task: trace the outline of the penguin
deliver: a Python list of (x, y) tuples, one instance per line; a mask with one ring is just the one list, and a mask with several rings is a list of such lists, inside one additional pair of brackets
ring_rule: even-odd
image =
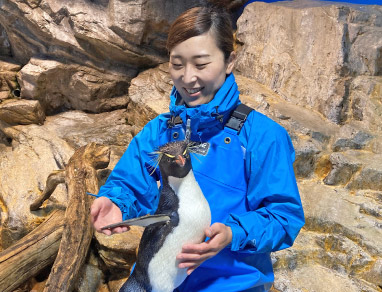
[(211, 225), (211, 214), (209, 205), (196, 180), (192, 168), (189, 147), (190, 143), (186, 140), (182, 141), (171, 142), (164, 145), (157, 150), (159, 168), (162, 179), (162, 184), (158, 206), (154, 216), (165, 215), (170, 219), (161, 224), (156, 223), (145, 228), (139, 245), (137, 259), (133, 272), (121, 288), (119, 292), (171, 292), (183, 282), (187, 276), (187, 269), (179, 269), (176, 257), (181, 251), (183, 245), (187, 243), (199, 243), (205, 240), (205, 229)]

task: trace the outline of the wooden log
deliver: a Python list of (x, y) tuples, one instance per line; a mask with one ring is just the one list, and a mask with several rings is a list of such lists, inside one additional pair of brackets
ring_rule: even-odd
[(90, 219), (90, 206), (93, 199), (85, 192), (98, 193), (98, 182), (96, 169), (107, 167), (110, 157), (110, 148), (92, 143), (78, 149), (68, 162), (66, 169), (66, 181), (68, 186), (69, 200), (65, 215), (66, 226), (62, 238), (58, 254), (45, 287), (44, 292), (62, 291), (60, 292), (72, 291), (76, 282), (80, 270), (85, 260), (89, 247), (93, 233), (93, 228)]
[(42, 206), (43, 202), (49, 198), (56, 188), (58, 184), (66, 182), (65, 181), (65, 170), (59, 170), (50, 174), (47, 179), (45, 188), (43, 192), (40, 197), (35, 200), (30, 206), (30, 210), (32, 211), (36, 211), (37, 210)]
[(38, 274), (43, 269), (53, 263), (56, 257), (59, 248), (60, 242), (64, 228), (64, 222), (63, 218), (64, 214), (64, 210), (54, 210), (43, 223), (12, 246), (0, 253), (0, 291), (5, 292), (13, 291), (30, 278)]

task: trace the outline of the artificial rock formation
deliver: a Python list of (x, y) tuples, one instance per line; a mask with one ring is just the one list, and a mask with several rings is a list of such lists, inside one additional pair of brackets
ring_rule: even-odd
[(15, 125), (20, 124), (26, 125), (31, 124), (43, 124), (45, 117), (45, 113), (40, 104), (38, 100), (26, 100), (10, 99), (5, 101), (0, 104), (0, 119), (5, 122)]
[[(318, 291), (381, 292), (382, 276), (382, 135), (381, 120), (382, 112), (381, 29), (382, 23), (381, 6), (366, 6), (326, 3), (307, 0), (296, 0), (270, 4), (256, 2), (248, 5), (237, 22), (237, 63), (235, 74), (243, 102), (274, 119), (288, 130), (296, 150), (295, 169), (307, 222), (292, 248), (274, 253), (275, 283), (272, 291), (287, 292)], [(28, 124), (22, 122), (20, 115), (11, 122), (0, 116), (0, 250), (5, 249), (36, 227), (51, 210), (67, 207), (68, 189), (59, 185), (40, 210), (30, 213), (29, 206), (37, 197), (44, 194), (46, 179), (51, 172), (65, 168), (74, 150), (91, 142), (107, 145), (111, 147), (111, 161), (107, 170), (98, 171), (98, 178), (102, 184), (131, 140), (150, 119), (167, 110), (172, 83), (168, 73), (167, 56), (164, 45), (169, 22), (194, 1), (70, 1), (65, 4), (53, 1), (0, 1), (0, 40), (1, 68), (0, 109), (12, 104), (38, 102), (46, 116), (44, 120), (33, 120)], [(96, 235), (88, 257), (79, 276), (79, 291), (118, 291), (131, 267), (141, 231), (135, 230), (115, 237)], [(21, 287), (44, 287), (46, 282), (39, 277)], [(228, 5), (240, 5), (243, 1), (226, 1)], [(20, 97), (13, 93), (20, 88)], [(27, 112), (32, 113), (33, 106)]]
[[(382, 10), (381, 6), (363, 6), (361, 10), (344, 4), (330, 5), (301, 0), (271, 5), (264, 3), (259, 3), (248, 5), (238, 23), (237, 39), (241, 45), (237, 65), (238, 72), (267, 86), (292, 103), (310, 107), (318, 111), (331, 121), (342, 124), (349, 120), (375, 119), (375, 116), (368, 116), (364, 111), (370, 109), (374, 99), (365, 98), (364, 93), (376, 91), (377, 97), (380, 91), (381, 73), (382, 21)], [(362, 93), (354, 92), (363, 87)]]

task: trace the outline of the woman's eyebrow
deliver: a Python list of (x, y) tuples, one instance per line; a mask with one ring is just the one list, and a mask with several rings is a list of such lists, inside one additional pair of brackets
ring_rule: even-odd
[(191, 57), (194, 59), (202, 58), (209, 57), (211, 56), (208, 54), (200, 54), (202, 55), (198, 55)]
[[(212, 55), (208, 54), (200, 54), (202, 55), (198, 55), (192, 56), (192, 59), (196, 59), (209, 57)], [(170, 58), (175, 59), (182, 59), (184, 58), (180, 55), (170, 55)]]

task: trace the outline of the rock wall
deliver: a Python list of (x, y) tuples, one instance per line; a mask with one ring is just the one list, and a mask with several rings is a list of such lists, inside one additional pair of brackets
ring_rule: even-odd
[(351, 94), (362, 82), (367, 87), (374, 88), (380, 82), (382, 58), (381, 52), (382, 48), (382, 6), (364, 6), (360, 9), (342, 4), (320, 6), (316, 3), (307, 1), (295, 1), (290, 4), (288, 0), (285, 4), (271, 5), (264, 4), (249, 5), (238, 23), (237, 40), (242, 44), (237, 65), (237, 70), (246, 77), (252, 78), (267, 86), (292, 103), (310, 107), (318, 111), (331, 121), (341, 124), (345, 123), (350, 119), (361, 119), (366, 116), (361, 109), (368, 108), (363, 105), (367, 100)]
[[(274, 253), (275, 283), (273, 291), (295, 292), (300, 291), (382, 291), (382, 58), (382, 6), (364, 6), (295, 0), (271, 4), (256, 2), (247, 6), (237, 23), (237, 64), (235, 73), (243, 102), (264, 113), (285, 127), (290, 134), (296, 150), (295, 170), (306, 216), (306, 224), (292, 248)], [(67, 189), (59, 186), (41, 210), (31, 213), (28, 206), (44, 190), (46, 179), (50, 172), (64, 167), (76, 148), (92, 142), (110, 145), (112, 151), (110, 168), (99, 172), (100, 181), (105, 180), (133, 137), (150, 119), (167, 110), (172, 83), (168, 73), (167, 56), (164, 45), (169, 24), (180, 12), (193, 5), (194, 1), (125, 1), (109, 0), (56, 2), (51, 0), (0, 1), (0, 252), (37, 226), (52, 209), (66, 207)], [(78, 291), (118, 291), (133, 261), (141, 230), (136, 230), (111, 238), (97, 235), (77, 287)], [(20, 291), (43, 291), (45, 277), (43, 273), (22, 286)], [(226, 5), (236, 8), (245, 1), (227, 1)]]

